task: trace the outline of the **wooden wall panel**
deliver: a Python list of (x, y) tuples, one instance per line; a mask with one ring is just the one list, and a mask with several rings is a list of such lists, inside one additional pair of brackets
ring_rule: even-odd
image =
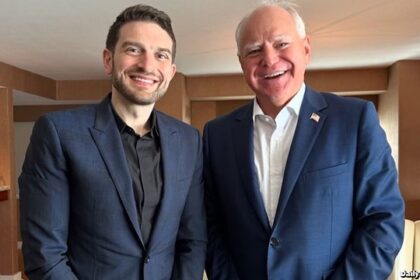
[(191, 125), (197, 128), (201, 132), (203, 132), (204, 125), (209, 121), (219, 116), (223, 115), (232, 111), (249, 102), (250, 102), (249, 98), (248, 100), (220, 100), (198, 101), (191, 101)]
[(185, 76), (177, 72), (170, 84), (168, 90), (163, 98), (156, 103), (156, 107), (157, 109), (178, 119), (188, 123), (190, 122), (189, 117), (186, 111), (186, 104), (188, 101), (186, 94), (185, 81)]
[(26, 71), (4, 63), (0, 62), (0, 85), (8, 88), (11, 90), (17, 90), (48, 98), (54, 99), (56, 94), (56, 84), (54, 80)]
[(228, 113), (244, 105), (249, 103), (252, 99), (251, 98), (247, 100), (235, 100), (217, 101), (216, 104), (216, 110), (217, 116), (220, 116)]
[[(58, 82), (58, 92), (60, 99), (69, 101), (72, 100), (96, 100), (92, 103), (98, 103), (107, 94), (111, 91), (111, 84), (107, 81), (102, 81), (62, 81)], [(181, 120), (188, 122), (189, 118), (185, 108), (187, 102), (184, 83), (184, 76), (181, 74), (177, 74), (174, 78), (164, 97), (157, 103), (156, 107), (160, 110)], [(30, 122), (34, 121), (44, 114), (48, 112), (70, 109), (83, 105), (84, 104), (71, 104), (67, 105), (36, 105), (14, 106), (14, 122)]]
[(234, 74), (230, 75), (219, 75), (197, 76), (188, 76), (186, 79), (186, 83), (187, 93), (190, 98), (214, 97), (231, 96), (252, 96), (254, 95), (250, 88), (247, 85), (242, 75), (243, 74)]
[[(388, 86), (388, 68), (374, 68), (370, 69), (334, 70), (329, 70), (307, 71), (305, 78), (306, 84), (319, 91), (367, 93), (372, 92), (378, 92), (385, 91)], [(253, 92), (248, 86), (245, 81), (242, 74), (234, 74), (230, 75), (189, 76), (186, 81), (187, 87), (187, 94), (191, 99), (207, 97), (240, 96), (254, 96)]]
[(402, 61), (397, 63), (399, 75), (399, 98), (398, 102), (399, 108), (399, 163), (400, 185), (406, 200), (420, 200), (420, 120), (419, 116), (420, 100), (420, 61)]
[(8, 193), (8, 199), (0, 202), (0, 275), (14, 275), (18, 270), (17, 232), (17, 222), (16, 201), (15, 176), (15, 168), (13, 152), (14, 151), (13, 130), (12, 94), (10, 90), (6, 88), (0, 88), (0, 130), (1, 134), (0, 141), (0, 175), (2, 178), (1, 182), (11, 187)]
[(211, 119), (215, 118), (217, 115), (216, 101), (192, 101), (191, 104), (191, 125), (198, 129), (202, 134), (205, 123)]
[(57, 111), (75, 108), (82, 105), (78, 104), (73, 104), (71, 105), (32, 105), (18, 106), (14, 106), (14, 121), (17, 122), (32, 122), (36, 120), (42, 115), (49, 112)]
[(372, 102), (375, 106), (375, 107), (378, 111), (379, 103), (379, 101), (380, 95), (375, 94), (372, 94), (368, 95), (345, 95), (348, 97), (358, 98)]
[(56, 100), (100, 100), (111, 91), (111, 80), (87, 80), (85, 81), (57, 81), (57, 91)]
[(406, 209), (405, 216), (406, 218), (411, 220), (416, 221), (420, 220), (420, 200), (407, 200), (405, 201), (406, 205)]
[(306, 71), (305, 80), (308, 85), (319, 91), (338, 92), (356, 92), (383, 91), (388, 88), (388, 68), (373, 68), (369, 69), (353, 69), (331, 70), (324, 70)]

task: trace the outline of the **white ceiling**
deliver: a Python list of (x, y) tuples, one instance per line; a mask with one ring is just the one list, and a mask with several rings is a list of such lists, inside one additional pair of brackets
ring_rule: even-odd
[[(101, 55), (109, 26), (123, 9), (139, 2), (132, 0), (0, 0), (0, 61), (56, 80), (100, 79), (105, 77), (103, 70)], [(310, 69), (369, 67), (389, 65), (398, 60), (405, 59), (420, 59), (420, 0), (296, 0), (306, 24), (313, 51)], [(240, 68), (236, 56), (236, 47), (234, 39), (234, 31), (241, 18), (261, 1), (253, 0), (146, 0), (142, 3), (150, 4), (165, 11), (171, 16), (178, 43), (176, 63), (178, 71), (188, 75), (235, 73), (240, 73)]]

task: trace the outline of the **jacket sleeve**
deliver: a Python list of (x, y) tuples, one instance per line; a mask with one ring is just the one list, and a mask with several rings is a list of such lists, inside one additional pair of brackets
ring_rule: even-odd
[(21, 231), (23, 243), (23, 251), (25, 271), (30, 279), (77, 279), (68, 264), (67, 251), (67, 244), (69, 213), (69, 189), (65, 157), (61, 148), (58, 134), (53, 122), (46, 117), (42, 117), (35, 124), (21, 174), (19, 178), (20, 198)]
[(203, 280), (204, 266), (206, 252), (207, 239), (204, 201), (203, 176), (202, 177), (203, 167), (202, 147), (200, 134), (196, 130), (196, 146), (195, 167), (191, 185), (182, 214), (176, 242), (174, 268), (172, 278), (174, 280)]
[(342, 258), (330, 275), (327, 279), (386, 279), (392, 270), (395, 258), (402, 244), (404, 227), (404, 205), (397, 182), (397, 172), (385, 134), (379, 124), (374, 106), (370, 103), (366, 103), (359, 123), (357, 154), (354, 178), (354, 188), (355, 194), (354, 203), (354, 227), (351, 239)]
[(210, 139), (210, 135), (208, 125), (205, 125), (203, 139), (204, 147), (204, 171), (205, 193), (205, 200), (208, 228), (208, 243), (206, 263), (206, 272), (209, 280), (235, 280), (239, 279), (238, 277), (226, 244), (225, 238), (223, 232), (222, 215), (217, 204), (217, 195), (212, 180), (212, 176), (210, 168), (210, 164), (211, 154), (209, 145)]

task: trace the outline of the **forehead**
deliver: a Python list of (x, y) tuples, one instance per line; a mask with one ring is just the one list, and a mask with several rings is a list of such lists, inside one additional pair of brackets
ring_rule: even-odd
[(239, 40), (240, 45), (247, 43), (255, 42), (263, 40), (274, 37), (285, 35), (293, 35), (297, 34), (296, 26), (293, 17), (285, 10), (281, 8), (277, 7), (265, 7), (258, 9), (251, 14), (242, 24)]
[(157, 24), (152, 22), (144, 21), (133, 21), (125, 24), (120, 28), (119, 33), (117, 45), (120, 45), (125, 42), (129, 41), (131, 42), (152, 44), (161, 47), (171, 48), (173, 43), (171, 38), (168, 33)]

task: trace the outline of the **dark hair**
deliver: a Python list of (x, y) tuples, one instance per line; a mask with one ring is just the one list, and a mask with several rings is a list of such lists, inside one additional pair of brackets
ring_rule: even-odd
[(140, 4), (133, 6), (127, 8), (122, 12), (118, 15), (114, 23), (110, 26), (107, 37), (106, 42), (106, 48), (113, 52), (114, 52), (116, 44), (119, 38), (119, 31), (122, 26), (127, 23), (135, 21), (141, 21), (154, 23), (160, 26), (164, 30), (166, 31), (171, 38), (173, 43), (172, 50), (172, 59), (174, 62), (176, 50), (176, 41), (174, 33), (172, 28), (171, 21), (170, 17), (166, 13), (155, 8), (147, 5)]

